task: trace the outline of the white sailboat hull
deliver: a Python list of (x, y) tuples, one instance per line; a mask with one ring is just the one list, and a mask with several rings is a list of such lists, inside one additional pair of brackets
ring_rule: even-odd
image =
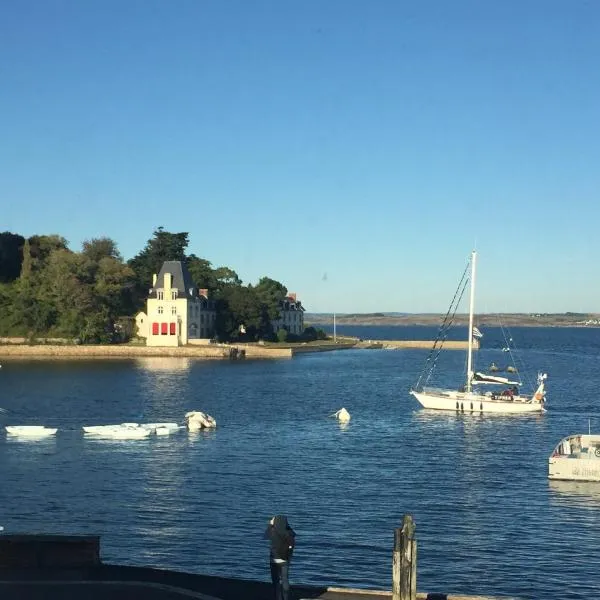
[(436, 410), (470, 413), (501, 413), (508, 414), (539, 413), (544, 411), (543, 403), (523, 398), (517, 397), (512, 400), (500, 400), (478, 394), (468, 393), (449, 390), (423, 391), (419, 392), (412, 390), (411, 393), (424, 408)]

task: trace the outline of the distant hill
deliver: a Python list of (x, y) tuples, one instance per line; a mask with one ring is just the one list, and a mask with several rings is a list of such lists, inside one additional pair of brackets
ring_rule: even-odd
[[(600, 326), (600, 313), (569, 313), (525, 313), (487, 314), (477, 315), (476, 320), (477, 325), (500, 326), (554, 326), (558, 327), (587, 326)], [(442, 322), (444, 315), (432, 313), (354, 313), (336, 314), (336, 323), (340, 325), (383, 325), (388, 326), (437, 325)], [(305, 313), (304, 320), (306, 325), (333, 324), (333, 313)], [(468, 314), (460, 314), (455, 317), (456, 324), (468, 325)]]

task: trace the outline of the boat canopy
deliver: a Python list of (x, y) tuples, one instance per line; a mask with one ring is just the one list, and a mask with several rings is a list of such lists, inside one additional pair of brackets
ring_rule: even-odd
[(475, 372), (472, 379), (472, 384), (478, 384), (501, 385), (521, 385), (521, 383), (517, 381), (513, 381), (508, 379), (508, 378), (496, 376), (478, 372)]

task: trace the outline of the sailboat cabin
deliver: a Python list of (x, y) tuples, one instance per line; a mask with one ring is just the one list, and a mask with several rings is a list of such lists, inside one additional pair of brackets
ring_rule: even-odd
[(158, 274), (154, 274), (152, 285), (148, 293), (146, 313), (140, 312), (136, 317), (139, 337), (146, 337), (146, 346), (179, 346), (211, 339), (215, 333), (216, 312), (215, 301), (208, 299), (208, 290), (197, 288), (185, 263), (178, 261), (165, 261)]

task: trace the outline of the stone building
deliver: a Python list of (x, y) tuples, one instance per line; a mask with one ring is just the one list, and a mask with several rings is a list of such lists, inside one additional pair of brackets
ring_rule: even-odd
[(275, 332), (279, 329), (284, 328), (290, 333), (298, 335), (304, 331), (304, 314), (305, 310), (302, 306), (300, 301), (296, 297), (296, 293), (289, 293), (287, 297), (280, 302), (280, 318), (272, 321), (272, 325)]

